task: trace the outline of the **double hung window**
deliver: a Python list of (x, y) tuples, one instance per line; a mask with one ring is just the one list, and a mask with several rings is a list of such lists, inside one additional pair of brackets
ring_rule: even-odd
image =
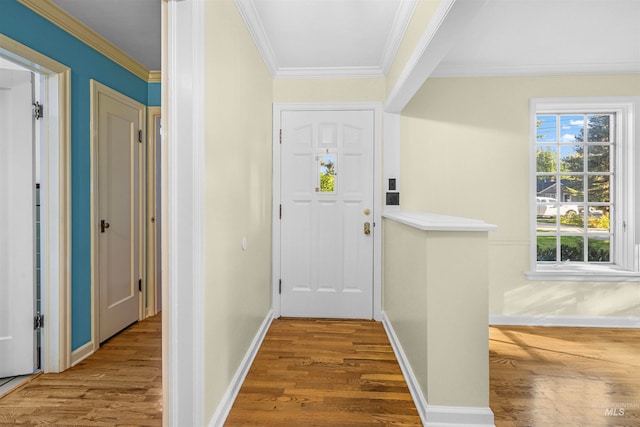
[(531, 230), (532, 268), (530, 278), (560, 279), (593, 280), (593, 274), (612, 280), (634, 276), (638, 269), (638, 256), (635, 238), (637, 186), (634, 160), (636, 153), (634, 127), (637, 100), (626, 98), (612, 99), (566, 100), (532, 99), (531, 171)]

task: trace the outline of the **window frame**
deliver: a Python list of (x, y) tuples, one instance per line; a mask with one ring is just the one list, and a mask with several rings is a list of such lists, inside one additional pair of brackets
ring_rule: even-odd
[[(640, 231), (636, 213), (640, 211), (640, 174), (636, 173), (634, 166), (640, 163), (640, 149), (637, 138), (636, 124), (640, 124), (640, 95), (631, 97), (618, 97), (534, 98), (530, 100), (529, 146), (530, 150), (529, 195), (530, 213), (529, 217), (530, 239), (530, 271), (526, 272), (527, 279), (532, 280), (587, 281), (640, 281), (639, 254)], [(613, 167), (615, 192), (612, 196), (615, 217), (613, 221), (611, 233), (614, 239), (612, 247), (612, 262), (603, 264), (576, 262), (537, 263), (537, 193), (536, 180), (537, 116), (548, 114), (590, 114), (603, 112), (615, 114), (615, 166)]]

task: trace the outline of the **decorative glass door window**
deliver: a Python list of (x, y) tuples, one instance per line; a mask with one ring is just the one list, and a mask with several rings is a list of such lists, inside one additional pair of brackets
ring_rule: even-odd
[(336, 175), (337, 177), (336, 169), (337, 157), (335, 153), (327, 153), (316, 157), (318, 168), (318, 182), (317, 191), (324, 193), (334, 193), (336, 189)]

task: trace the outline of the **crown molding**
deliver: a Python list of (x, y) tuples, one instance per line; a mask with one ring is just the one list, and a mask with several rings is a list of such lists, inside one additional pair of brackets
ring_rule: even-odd
[(66, 12), (50, 0), (18, 0), (18, 2), (48, 20), (73, 36), (102, 54), (140, 78), (146, 81), (150, 80), (151, 72), (138, 62), (103, 37), (75, 18)]
[(391, 30), (385, 46), (381, 62), (381, 68), (384, 75), (387, 74), (394, 60), (398, 50), (412, 17), (419, 2), (418, 0), (410, 0), (408, 1), (401, 1)]
[(490, 66), (471, 64), (439, 65), (432, 74), (431, 77), (506, 77), (529, 76), (560, 75), (587, 75), (610, 74), (635, 74), (640, 73), (640, 63), (636, 62), (628, 63), (603, 63), (559, 64), (512, 65), (506, 65)]
[(281, 68), (277, 70), (274, 77), (279, 79), (292, 78), (305, 78), (309, 79), (320, 78), (318, 79), (327, 78), (384, 78), (384, 73), (381, 67), (370, 66), (364, 67), (309, 67)]
[(252, 0), (233, 0), (250, 34), (272, 77), (276, 76), (279, 69), (279, 64), (262, 23), (258, 15), (258, 13)]
[(161, 72), (162, 71), (149, 71), (149, 75), (148, 80), (149, 83), (160, 83), (162, 79)]

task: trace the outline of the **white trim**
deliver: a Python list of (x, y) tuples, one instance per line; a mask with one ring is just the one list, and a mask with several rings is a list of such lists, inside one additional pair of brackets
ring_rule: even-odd
[(428, 421), (424, 423), (424, 427), (452, 427), (456, 426), (463, 427), (469, 426), (488, 427), (495, 427), (494, 420), (494, 415), (492, 411), (489, 407), (467, 407), (439, 406), (429, 405), (427, 409), (426, 416)]
[(551, 315), (519, 315), (489, 315), (489, 324), (492, 326), (545, 326), (568, 327), (607, 328), (640, 328), (640, 317), (601, 316)]
[(381, 67), (375, 66), (363, 66), (359, 67), (319, 67), (315, 68), (309, 67), (287, 68), (279, 68), (274, 77), (278, 79), (285, 78), (307, 78), (311, 79), (334, 78), (384, 78), (384, 73)]
[(274, 318), (272, 309), (270, 310), (262, 323), (243, 358), (220, 402), (217, 408), (208, 424), (209, 427), (216, 427), (224, 425), (226, 419), (240, 390), (245, 379), (258, 352)]
[(592, 282), (640, 282), (640, 273), (619, 270), (614, 268), (604, 267), (598, 268), (597, 266), (590, 269), (581, 265), (573, 269), (569, 267), (565, 267), (561, 264), (550, 266), (538, 266), (537, 271), (529, 271), (525, 272), (527, 279), (533, 281), (559, 281)]
[(70, 128), (71, 106), (71, 69), (64, 65), (0, 33), (0, 55), (45, 77), (46, 98), (44, 102), (47, 107), (44, 125), (41, 164), (43, 182), (41, 193), (42, 245), (42, 281), (43, 285), (42, 306), (47, 323), (43, 333), (43, 371), (48, 372), (60, 372), (66, 370), (71, 365), (71, 195), (70, 148), (71, 132)]
[(233, 0), (260, 54), (264, 61), (267, 68), (273, 77), (274, 77), (279, 69), (279, 64), (267, 35), (254, 4), (253, 0)]
[(383, 203), (384, 197), (382, 186), (382, 138), (383, 134), (382, 107), (380, 103), (371, 104), (374, 112), (374, 186), (373, 192), (374, 220), (374, 230), (373, 237), (374, 242), (373, 269), (373, 319), (379, 321), (382, 319), (382, 220)]
[(634, 62), (625, 62), (623, 63), (596, 63), (574, 64), (542, 64), (510, 66), (486, 66), (470, 64), (460, 65), (439, 66), (432, 74), (432, 77), (503, 77), (526, 76), (577, 75), (618, 74), (636, 74), (640, 72), (640, 63)]
[(423, 424), (426, 424), (426, 417), (428, 406), (427, 402), (416, 377), (406, 356), (389, 318), (384, 311), (382, 314), (382, 322), (389, 340), (406, 382), (420, 417)]
[(488, 0), (442, 0), (426, 28), (422, 36), (390, 93), (385, 104), (384, 112), (400, 113), (455, 44), (463, 32), (459, 28), (466, 28)]
[(272, 184), (272, 301), (272, 309), (275, 317), (279, 317), (281, 312), (279, 288), (280, 268), (280, 230), (279, 207), (281, 202), (280, 181), (280, 153), (279, 132), (281, 128), (281, 112), (286, 111), (359, 111), (368, 110), (374, 112), (374, 184), (373, 205), (374, 230), (378, 230), (373, 232), (374, 246), (373, 304), (372, 314), (374, 319), (380, 320), (382, 315), (382, 219), (382, 201), (383, 197), (381, 184), (382, 162), (382, 107), (380, 103), (374, 102), (348, 102), (344, 103), (273, 103)]
[(272, 311), (275, 318), (280, 317), (281, 313), (280, 288), (281, 255), (280, 250), (281, 223), (280, 218), (281, 190), (280, 178), (281, 160), (281, 146), (279, 142), (281, 125), (281, 114), (283, 109), (279, 104), (274, 104), (272, 114), (273, 114), (272, 139), (272, 234), (271, 238), (272, 246), (272, 294), (271, 298), (272, 304)]
[(419, 2), (418, 0), (403, 0), (400, 3), (390, 32), (386, 42), (381, 61), (381, 65), (382, 73), (386, 76), (394, 60), (412, 17)]
[(383, 217), (392, 220), (396, 221), (417, 229), (425, 231), (445, 231), (484, 232), (497, 230), (497, 225), (488, 224), (481, 220), (450, 216), (425, 212), (413, 211), (390, 211), (383, 213)]
[(382, 322), (390, 342), (400, 366), (417, 409), (422, 422), (424, 426), (436, 427), (471, 426), (494, 426), (494, 417), (493, 413), (489, 407), (434, 406), (428, 404), (416, 377), (406, 356), (389, 318), (382, 312)]
[[(636, 129), (640, 121), (640, 96), (622, 96), (618, 97), (579, 97), (531, 98), (529, 104), (529, 197), (530, 271), (525, 273), (529, 280), (534, 280), (617, 281), (640, 281), (638, 245), (640, 232), (637, 228), (637, 214), (640, 204), (640, 176), (636, 172), (637, 157), (640, 152), (637, 147)], [(535, 178), (537, 170), (536, 160), (537, 138), (536, 117), (541, 114), (560, 114), (602, 112), (616, 113), (616, 141), (620, 142), (615, 151), (617, 168), (614, 185), (618, 192), (612, 201), (616, 207), (617, 215), (612, 219), (614, 240), (613, 252), (615, 264), (598, 265), (581, 263), (552, 263), (546, 264), (537, 262), (537, 210), (536, 201), (537, 191)], [(626, 223), (626, 231), (622, 226)]]
[(73, 351), (71, 355), (71, 365), (72, 367), (76, 365), (93, 354), (95, 352), (95, 348), (93, 342), (89, 341), (84, 345)]
[(147, 249), (146, 254), (146, 280), (144, 286), (146, 293), (146, 303), (144, 317), (151, 317), (159, 312), (158, 303), (158, 291), (157, 270), (160, 263), (159, 256), (157, 249), (157, 234), (158, 223), (157, 200), (156, 195), (160, 184), (157, 180), (158, 169), (157, 164), (157, 147), (160, 136), (156, 129), (156, 118), (161, 118), (161, 106), (147, 107), (146, 156), (147, 173), (146, 180), (146, 214), (145, 218), (146, 224), (146, 245)]
[(163, 181), (166, 185), (166, 213), (163, 217), (167, 232), (163, 234), (163, 246), (167, 250), (168, 263), (163, 267), (168, 273), (162, 276), (168, 291), (164, 296), (167, 321), (167, 328), (163, 331), (168, 337), (163, 358), (167, 360), (164, 389), (170, 394), (165, 396), (168, 426), (204, 425), (204, 375), (205, 368), (204, 303), (204, 247), (205, 225), (204, 220), (205, 204), (204, 189), (205, 107), (203, 90), (205, 78), (205, 0), (168, 1), (167, 19), (167, 81), (181, 83), (166, 85), (168, 96), (166, 117), (168, 121), (167, 132), (163, 145), (167, 166)]

